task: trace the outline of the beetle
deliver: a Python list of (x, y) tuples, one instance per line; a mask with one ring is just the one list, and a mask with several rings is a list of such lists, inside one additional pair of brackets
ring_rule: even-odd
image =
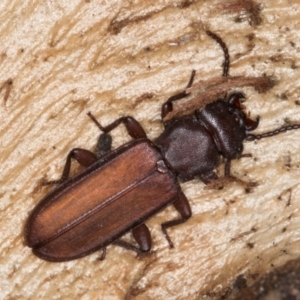
[[(259, 125), (259, 117), (255, 120), (248, 118), (241, 103), (245, 96), (240, 92), (234, 92), (228, 96), (216, 100), (191, 114), (163, 122), (164, 130), (156, 140), (150, 141), (141, 125), (131, 116), (121, 117), (105, 127), (100, 124), (91, 113), (87, 114), (102, 132), (98, 140), (95, 153), (79, 148), (72, 149), (68, 155), (60, 180), (46, 182), (45, 184), (58, 184), (36, 206), (29, 215), (25, 228), (25, 240), (27, 245), (32, 248), (33, 253), (44, 260), (57, 262), (73, 260), (102, 249), (102, 260), (105, 256), (106, 248), (111, 243), (140, 253), (150, 251), (152, 242), (150, 232), (144, 221), (169, 205), (173, 205), (180, 214), (179, 218), (162, 223), (161, 228), (171, 248), (173, 244), (167, 232), (168, 228), (186, 222), (192, 215), (190, 205), (180, 186), (178, 179), (183, 182), (199, 177), (206, 185), (219, 179), (214, 170), (221, 164), (221, 157), (225, 158), (225, 177), (230, 175), (230, 162), (242, 156), (243, 141), (251, 141), (275, 135), (288, 130), (300, 128), (300, 124), (281, 127), (275, 130), (261, 134), (250, 134)], [(112, 139), (109, 133), (120, 124), (124, 124), (132, 140), (116, 149), (111, 149)], [(173, 102), (185, 98), (188, 94), (185, 90), (168, 99), (162, 106), (161, 114), (162, 120), (173, 110)], [(214, 33), (207, 30), (207, 34), (220, 44), (224, 53), (223, 76), (228, 76), (229, 66), (229, 56), (226, 44)], [(69, 178), (72, 158), (86, 168)], [(121, 240), (122, 236), (130, 230), (138, 246)], [(195, 75), (193, 70), (187, 88), (192, 86)]]

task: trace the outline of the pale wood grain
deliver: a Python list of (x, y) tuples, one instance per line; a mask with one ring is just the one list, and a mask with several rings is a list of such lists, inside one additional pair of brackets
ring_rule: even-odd
[[(0, 55), (1, 173), (1, 194), (0, 299), (218, 299), (225, 293), (230, 294), (230, 290), (238, 275), (243, 274), (249, 283), (256, 276), (300, 255), (300, 181), (300, 132), (295, 131), (254, 143), (245, 143), (245, 153), (252, 153), (252, 158), (245, 158), (232, 164), (233, 175), (245, 180), (259, 182), (252, 193), (246, 194), (242, 186), (232, 183), (218, 191), (206, 189), (198, 179), (181, 185), (192, 205), (193, 217), (185, 224), (168, 230), (176, 248), (170, 250), (158, 224), (177, 216), (175, 210), (170, 207), (147, 222), (153, 237), (153, 254), (137, 260), (135, 254), (114, 246), (109, 246), (106, 261), (98, 262), (99, 253), (68, 263), (49, 263), (36, 258), (23, 243), (23, 227), (28, 213), (46, 192), (40, 185), (42, 179), (55, 179), (60, 176), (67, 153), (74, 147), (94, 148), (99, 131), (85, 114), (91, 110), (104, 125), (123, 115), (131, 115), (140, 121), (151, 139), (156, 138), (163, 129), (160, 120), (160, 106), (167, 98), (185, 87), (193, 68), (197, 71), (196, 82), (221, 75), (222, 52), (219, 46), (204, 33), (207, 28), (219, 34), (228, 45), (232, 61), (230, 75), (235, 76), (273, 76), (278, 82), (276, 86), (262, 95), (251, 88), (238, 89), (247, 94), (246, 105), (253, 117), (260, 114), (261, 122), (257, 132), (274, 129), (284, 124), (284, 120), (300, 121), (299, 21), (300, 17), (300, 1), (261, 1), (260, 23), (251, 19), (249, 12), (229, 11), (220, 5), (226, 1), (93, 1), (5, 1), (0, 2)], [(114, 148), (128, 140), (124, 128), (114, 130)]]

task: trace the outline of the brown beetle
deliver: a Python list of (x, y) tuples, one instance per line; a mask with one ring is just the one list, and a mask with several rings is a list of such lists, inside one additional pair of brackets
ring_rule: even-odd
[[(177, 177), (184, 181), (199, 178), (205, 183), (211, 183), (219, 178), (213, 170), (220, 164), (221, 155), (225, 158), (225, 176), (230, 176), (230, 161), (240, 157), (243, 149), (243, 142), (268, 137), (288, 130), (300, 128), (299, 124), (283, 127), (273, 131), (257, 135), (248, 133), (258, 126), (259, 120), (251, 121), (243, 111), (239, 100), (245, 97), (242, 93), (234, 92), (226, 99), (219, 99), (207, 105), (201, 110), (196, 110), (194, 114), (163, 122), (166, 130), (153, 142), (147, 139), (145, 131), (133, 117), (122, 117), (103, 128), (89, 112), (92, 119), (103, 132), (100, 136), (95, 154), (87, 150), (76, 148), (69, 152), (61, 179), (51, 182), (60, 184), (43, 198), (30, 214), (25, 229), (25, 239), (27, 244), (38, 257), (50, 261), (66, 261), (85, 256), (99, 249), (103, 249), (103, 259), (107, 245), (114, 244), (139, 252), (148, 252), (151, 248), (151, 238), (149, 230), (144, 222), (156, 213), (172, 203), (182, 217), (162, 224), (162, 229), (171, 247), (174, 247), (165, 229), (185, 222), (191, 215), (191, 210), (187, 199), (181, 190)], [(133, 140), (111, 151), (111, 138), (108, 133), (123, 122)], [(162, 119), (173, 110), (173, 102), (188, 95), (185, 91), (168, 99), (162, 106)], [(223, 76), (228, 76), (229, 58), (227, 47), (217, 35), (206, 32), (222, 46), (225, 56)], [(69, 179), (71, 159), (74, 159), (87, 168)], [(120, 237), (131, 230), (139, 248), (119, 239)], [(191, 86), (196, 72), (193, 72), (187, 87)]]

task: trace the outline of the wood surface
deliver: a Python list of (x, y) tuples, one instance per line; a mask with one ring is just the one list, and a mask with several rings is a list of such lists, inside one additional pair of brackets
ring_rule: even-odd
[[(268, 131), (289, 123), (300, 122), (300, 77), (299, 64), (300, 0), (290, 0), (253, 2), (249, 0), (213, 1), (178, 0), (150, 1), (145, 0), (125, 1), (29, 1), (3, 0), (0, 4), (0, 143), (1, 147), (0, 226), (0, 299), (134, 299), (138, 300), (183, 299), (231, 299), (243, 284), (250, 285), (253, 280), (290, 260), (300, 258), (300, 129), (256, 142), (245, 142), (244, 152), (253, 155), (232, 163), (232, 174), (244, 181), (256, 182), (257, 186), (247, 193), (240, 182), (229, 182), (222, 190), (208, 189), (197, 179), (181, 185), (190, 203), (194, 215), (189, 221), (168, 231), (175, 247), (170, 250), (160, 228), (160, 224), (178, 216), (172, 206), (147, 221), (153, 240), (153, 253), (139, 258), (134, 253), (116, 246), (108, 247), (106, 261), (99, 262), (100, 252), (78, 260), (62, 263), (50, 263), (35, 257), (24, 244), (23, 229), (28, 214), (50, 188), (41, 186), (42, 180), (52, 180), (60, 177), (67, 154), (74, 146), (93, 150), (100, 131), (86, 115), (89, 110), (105, 126), (121, 116), (131, 115), (141, 123), (150, 139), (155, 139), (163, 130), (160, 118), (160, 106), (169, 97), (185, 88), (192, 70), (196, 70), (195, 83), (222, 75), (223, 55), (219, 45), (204, 33), (208, 29), (222, 37), (228, 46), (231, 59), (230, 76), (273, 77), (277, 84), (270, 90), (260, 93), (251, 87), (237, 88), (247, 95), (245, 105), (253, 118), (260, 116), (260, 124), (256, 132)], [(113, 147), (117, 147), (130, 139), (122, 126), (113, 132)], [(133, 241), (129, 233), (124, 239)], [(222, 175), (223, 167), (217, 171)]]

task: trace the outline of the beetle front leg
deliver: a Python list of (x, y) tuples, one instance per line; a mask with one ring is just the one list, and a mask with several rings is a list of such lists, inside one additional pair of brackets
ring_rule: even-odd
[(162, 120), (171, 112), (173, 111), (173, 103), (171, 102), (182, 99), (189, 95), (190, 94), (186, 92), (186, 89), (190, 87), (193, 83), (196, 72), (197, 71), (193, 70), (189, 81), (184, 91), (179, 93), (175, 95), (170, 97), (162, 106), (161, 111), (161, 116)]
[(64, 182), (69, 176), (71, 164), (71, 160), (74, 159), (81, 165), (85, 167), (89, 166), (97, 160), (96, 155), (91, 152), (87, 150), (79, 148), (73, 148), (69, 153), (67, 157), (63, 172), (61, 178), (58, 180), (48, 181), (43, 183), (43, 185), (58, 184)]
[(173, 243), (170, 238), (166, 230), (167, 228), (181, 224), (185, 222), (190, 218), (192, 214), (190, 206), (188, 201), (185, 195), (181, 192), (179, 197), (173, 204), (176, 210), (180, 213), (181, 217), (182, 218), (166, 222), (162, 224), (161, 225), (162, 231), (164, 234), (169, 244), (170, 248), (174, 247)]

